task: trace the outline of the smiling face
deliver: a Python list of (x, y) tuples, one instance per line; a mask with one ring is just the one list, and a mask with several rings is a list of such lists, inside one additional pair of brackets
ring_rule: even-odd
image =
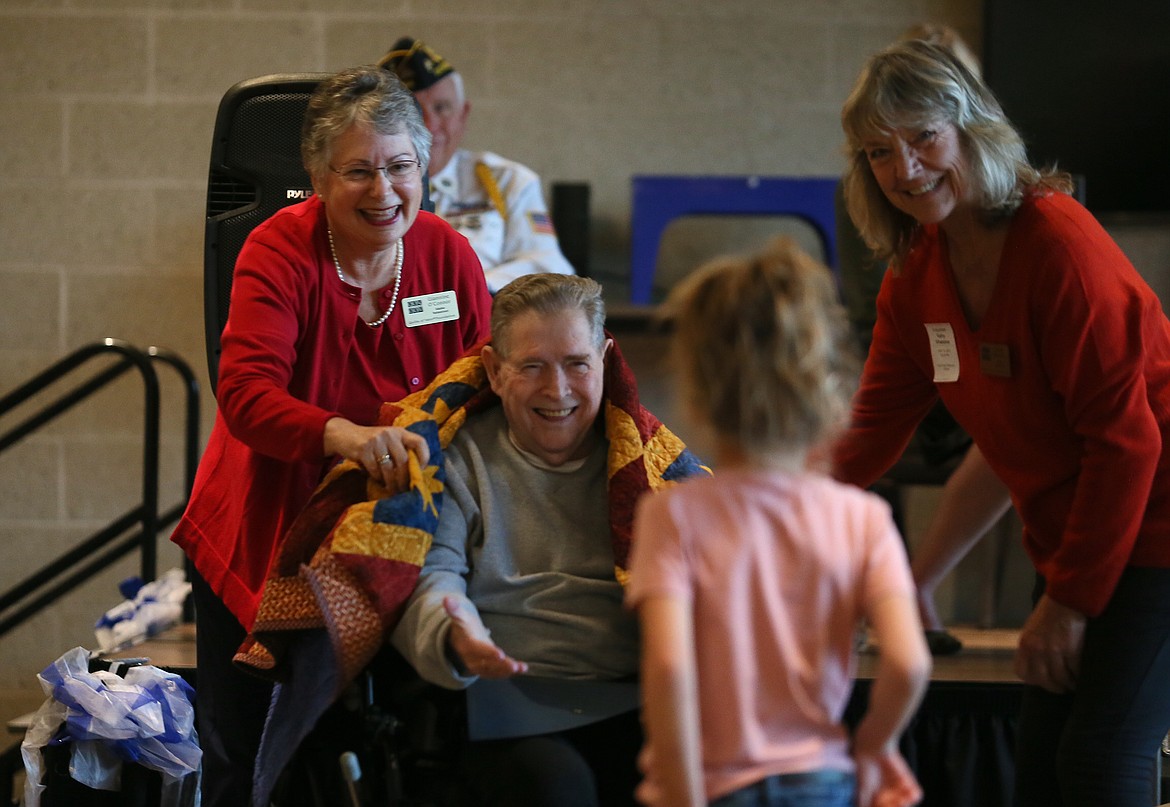
[(946, 221), (958, 207), (968, 202), (967, 164), (962, 150), (958, 132), (952, 123), (941, 122), (932, 126), (899, 128), (869, 137), (862, 143), (866, 158), (876, 181), (887, 199), (897, 208), (922, 224), (936, 224)]
[(587, 318), (581, 311), (568, 310), (544, 314), (529, 309), (517, 315), (508, 328), (505, 351), (485, 347), (482, 354), (491, 387), (501, 400), (511, 433), (520, 447), (553, 467), (585, 457), (593, 447), (597, 432), (594, 428), (603, 398), (605, 360), (611, 341), (607, 339), (599, 350), (595, 345)]
[(384, 171), (373, 170), (372, 181), (352, 183), (336, 172), (354, 168), (380, 168), (396, 162), (417, 160), (417, 154), (407, 134), (381, 135), (368, 125), (359, 123), (349, 128), (332, 142), (328, 167), (318, 175), (313, 176), (314, 189), (324, 202), (330, 227), (336, 240), (355, 253), (374, 253), (390, 248), (412, 225), (420, 208), (422, 195), (421, 172), (417, 170), (405, 177), (391, 182)]

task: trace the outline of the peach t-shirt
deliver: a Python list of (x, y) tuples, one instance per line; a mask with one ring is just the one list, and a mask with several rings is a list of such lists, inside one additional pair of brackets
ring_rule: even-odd
[(693, 601), (704, 770), (708, 799), (716, 798), (771, 775), (829, 768), (851, 770), (847, 733), (840, 721), (850, 695), (855, 667), (855, 639), (863, 617), (877, 600), (893, 594), (912, 596), (914, 589), (905, 550), (884, 501), (877, 496), (819, 475), (739, 470), (689, 480), (643, 499), (637, 509), (627, 602), (632, 608), (651, 596), (670, 596)]

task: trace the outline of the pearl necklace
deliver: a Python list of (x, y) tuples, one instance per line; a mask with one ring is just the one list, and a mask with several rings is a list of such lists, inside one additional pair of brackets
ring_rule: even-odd
[[(400, 237), (396, 243), (395, 270), (395, 282), (391, 302), (387, 310), (377, 320), (364, 323), (371, 328), (379, 327), (390, 317), (396, 305), (399, 293), (402, 276), (402, 270), (404, 258), (404, 245)], [(331, 228), (327, 228), (328, 238), (331, 254), (339, 279), (348, 285), (353, 285), (346, 279), (336, 253), (334, 241)]]

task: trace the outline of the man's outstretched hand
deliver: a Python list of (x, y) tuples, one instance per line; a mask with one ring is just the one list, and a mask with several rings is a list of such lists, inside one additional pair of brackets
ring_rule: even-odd
[(491, 679), (501, 679), (528, 672), (527, 663), (513, 659), (494, 643), (476, 615), (470, 612), (465, 602), (460, 598), (449, 596), (444, 599), (444, 607), (453, 621), (447, 638), (448, 646), (465, 674)]

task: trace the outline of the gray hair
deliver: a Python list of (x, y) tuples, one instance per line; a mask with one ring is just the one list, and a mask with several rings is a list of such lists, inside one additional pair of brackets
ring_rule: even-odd
[(849, 160), (843, 179), (846, 206), (857, 228), (880, 260), (901, 257), (918, 222), (893, 206), (885, 196), (874, 177), (863, 146), (867, 139), (896, 129), (934, 126), (943, 120), (955, 126), (970, 170), (969, 181), (988, 222), (1014, 214), (1028, 191), (1040, 188), (1068, 192), (1072, 187), (1068, 175), (1052, 169), (1041, 171), (1029, 164), (1023, 140), (986, 84), (946, 47), (920, 40), (910, 40), (897, 43), (869, 58), (842, 110), (842, 125), (846, 138), (846, 155)]
[(375, 66), (362, 66), (343, 70), (325, 79), (311, 95), (302, 125), (301, 150), (303, 165), (311, 176), (321, 176), (328, 170), (334, 141), (356, 123), (368, 124), (380, 135), (405, 135), (409, 137), (420, 163), (420, 172), (426, 173), (430, 159), (431, 137), (412, 94), (394, 74)]
[(594, 280), (578, 276), (542, 273), (518, 277), (500, 290), (494, 297), (490, 324), (493, 348), (503, 357), (507, 356), (509, 330), (516, 317), (528, 311), (546, 315), (570, 311), (579, 311), (584, 314), (590, 330), (594, 348), (600, 351), (605, 341), (604, 323), (606, 314), (601, 285)]

